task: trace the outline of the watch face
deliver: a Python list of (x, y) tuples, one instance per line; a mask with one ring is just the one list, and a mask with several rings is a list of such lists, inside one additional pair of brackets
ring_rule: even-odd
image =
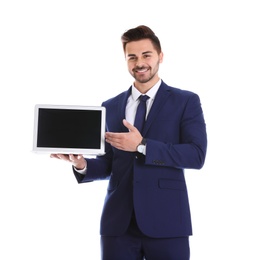
[(144, 145), (140, 145), (137, 147), (137, 151), (140, 153), (142, 153), (144, 149)]

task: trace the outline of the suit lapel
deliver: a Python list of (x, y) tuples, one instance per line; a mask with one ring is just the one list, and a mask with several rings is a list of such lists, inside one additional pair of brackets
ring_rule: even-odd
[(123, 125), (122, 120), (126, 118), (125, 110), (126, 110), (127, 101), (129, 97), (131, 94), (131, 86), (127, 91), (123, 93), (119, 100), (119, 108), (118, 113), (119, 111), (119, 117), (121, 121), (122, 129), (123, 132), (127, 132), (129, 130)]
[(144, 137), (149, 128), (156, 117), (156, 116), (162, 108), (170, 95), (169, 86), (167, 86), (163, 81), (162, 83), (158, 90), (153, 104), (149, 113), (144, 127), (143, 133)]
[[(156, 117), (156, 116), (162, 108), (170, 95), (170, 88), (162, 81), (161, 85), (158, 90), (153, 104), (150, 111), (148, 115), (148, 117), (143, 130), (143, 135), (145, 136), (149, 128)], [(128, 90), (123, 93), (122, 94), (118, 100), (118, 111), (114, 111), (118, 114), (122, 131), (122, 132), (126, 132), (129, 130), (123, 125), (122, 120), (126, 117), (125, 112), (126, 106), (128, 98), (131, 94), (131, 86)]]

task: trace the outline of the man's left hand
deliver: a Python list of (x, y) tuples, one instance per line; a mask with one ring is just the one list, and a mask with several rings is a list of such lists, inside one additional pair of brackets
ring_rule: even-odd
[(128, 122), (124, 119), (123, 122), (124, 126), (128, 128), (129, 130), (129, 132), (117, 133), (110, 132), (106, 132), (105, 137), (107, 142), (109, 143), (116, 148), (124, 151), (135, 152), (137, 148), (137, 146), (141, 143), (142, 137), (142, 136), (136, 127), (135, 127)]

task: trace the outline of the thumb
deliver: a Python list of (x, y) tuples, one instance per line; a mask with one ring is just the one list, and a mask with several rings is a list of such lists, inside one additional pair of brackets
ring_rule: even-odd
[(129, 129), (129, 131), (133, 131), (137, 129), (125, 119), (123, 119), (123, 123), (125, 127)]

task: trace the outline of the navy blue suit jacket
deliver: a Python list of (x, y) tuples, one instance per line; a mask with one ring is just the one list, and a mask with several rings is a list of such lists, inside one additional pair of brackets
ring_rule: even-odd
[[(148, 116), (144, 129), (143, 136), (147, 139), (146, 156), (133, 152), (127, 152), (117, 149), (106, 143), (106, 154), (93, 159), (87, 159), (88, 166), (86, 177), (74, 172), (79, 183), (105, 179), (109, 179), (108, 187), (101, 219), (101, 235), (110, 235), (114, 236), (123, 234), (128, 226), (134, 209), (138, 225), (142, 232), (148, 236), (156, 238), (184, 236), (188, 236), (192, 234), (191, 218), (186, 184), (184, 174), (185, 168), (198, 169), (202, 168), (205, 160), (207, 143), (206, 128), (200, 101), (197, 94), (187, 91), (174, 88), (167, 85), (162, 81)], [(106, 107), (106, 123), (107, 131), (114, 132), (124, 132), (128, 131), (121, 122), (125, 117), (125, 111), (127, 100), (131, 93), (130, 89), (109, 100), (105, 101), (102, 105)]]

